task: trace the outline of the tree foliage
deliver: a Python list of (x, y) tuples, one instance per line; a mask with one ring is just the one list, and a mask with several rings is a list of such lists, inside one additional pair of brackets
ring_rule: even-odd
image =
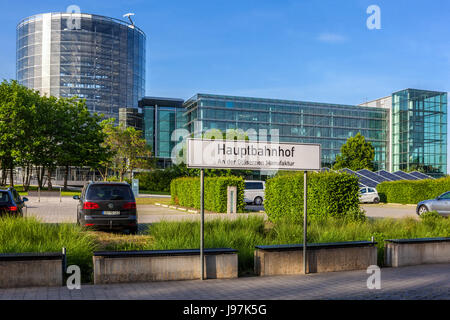
[(109, 156), (101, 163), (105, 169), (104, 179), (107, 180), (107, 170), (111, 169), (118, 173), (120, 181), (123, 181), (126, 173), (130, 171), (130, 177), (136, 168), (149, 169), (152, 167), (151, 156), (151, 151), (145, 140), (142, 137), (142, 132), (132, 127), (126, 127), (121, 124), (118, 126), (114, 125), (114, 119), (109, 119), (102, 122), (103, 133), (105, 134), (105, 140), (102, 145), (102, 146), (109, 150)]
[[(54, 169), (58, 166), (66, 167), (73, 166), (93, 166), (107, 157), (108, 150), (101, 145), (105, 137), (100, 124), (101, 116), (89, 113), (84, 100), (73, 98), (61, 98), (42, 96), (36, 91), (25, 87), (14, 81), (5, 81), (0, 84), (0, 166), (3, 174), (1, 184), (6, 180), (4, 174), (8, 169), (10, 176), (10, 185), (14, 184), (13, 169), (18, 166), (23, 168), (25, 172), (23, 183), (27, 191), (30, 181), (31, 173), (35, 170), (39, 186), (43, 188), (45, 172), (47, 176), (48, 188), (52, 189), (51, 176)], [(65, 187), (67, 184), (68, 169), (66, 170)]]
[(333, 167), (333, 169), (337, 170), (341, 169), (346, 168), (356, 171), (364, 169), (374, 170), (374, 164), (375, 150), (371, 143), (371, 142), (366, 141), (364, 136), (359, 133), (354, 137), (349, 138), (345, 144), (341, 148), (341, 153), (336, 157), (336, 161)]

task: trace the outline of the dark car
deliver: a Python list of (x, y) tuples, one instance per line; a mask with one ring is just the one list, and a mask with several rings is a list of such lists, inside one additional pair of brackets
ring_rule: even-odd
[(0, 215), (7, 215), (23, 217), (23, 209), (25, 206), (25, 202), (29, 200), (25, 197), (21, 198), (18, 192), (13, 188), (9, 188), (7, 189), (0, 189)]
[(77, 224), (87, 227), (91, 227), (95, 229), (104, 230), (127, 230), (132, 234), (137, 234), (137, 213), (135, 197), (129, 183), (105, 182), (91, 182), (84, 187), (80, 196), (74, 196), (73, 198), (79, 201), (77, 208)]

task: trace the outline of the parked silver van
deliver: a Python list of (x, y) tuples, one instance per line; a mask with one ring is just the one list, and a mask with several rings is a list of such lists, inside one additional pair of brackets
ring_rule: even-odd
[(265, 187), (265, 182), (263, 181), (245, 181), (244, 200), (247, 203), (251, 203), (257, 205), (262, 205), (264, 201)]

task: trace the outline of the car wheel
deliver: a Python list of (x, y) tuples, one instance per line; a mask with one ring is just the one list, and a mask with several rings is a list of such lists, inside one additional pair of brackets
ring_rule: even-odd
[(260, 205), (264, 202), (263, 201), (261, 197), (256, 197), (254, 201), (254, 204), (259, 206)]
[(423, 205), (419, 207), (419, 216), (427, 212), (428, 212), (428, 208), (424, 205)]
[(138, 228), (137, 226), (135, 227), (129, 228), (129, 234), (132, 235), (136, 235), (138, 232)]
[(374, 201), (375, 204), (377, 204), (381, 201), (380, 200), (379, 198), (375, 198)]

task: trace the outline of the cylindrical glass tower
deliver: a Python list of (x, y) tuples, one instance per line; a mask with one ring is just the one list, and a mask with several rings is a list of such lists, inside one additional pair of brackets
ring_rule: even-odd
[(73, 13), (46, 13), (29, 17), (21, 21), (17, 27), (17, 79), (19, 83), (39, 91), (44, 95), (52, 95), (58, 97), (70, 97), (77, 96), (85, 99), (90, 111), (101, 113), (118, 120), (119, 108), (137, 108), (139, 99), (144, 96), (145, 84), (145, 48), (146, 36), (139, 28), (124, 21), (98, 15)]

